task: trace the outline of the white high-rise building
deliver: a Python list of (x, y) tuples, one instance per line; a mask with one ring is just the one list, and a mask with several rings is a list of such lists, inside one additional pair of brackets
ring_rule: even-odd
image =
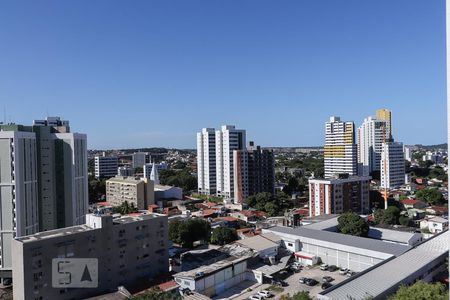
[(410, 163), (412, 160), (412, 152), (413, 152), (411, 147), (405, 145), (404, 148), (405, 161), (406, 160), (408, 160)]
[(330, 117), (330, 121), (325, 123), (325, 137), (324, 156), (325, 178), (330, 178), (338, 174), (346, 173), (350, 175), (357, 175), (357, 147), (355, 143), (355, 127), (353, 122), (347, 122), (341, 121), (339, 117), (332, 116), (334, 117)]
[(227, 125), (222, 125), (221, 130), (217, 130), (215, 134), (216, 154), (216, 162), (217, 188), (216, 192), (217, 196), (228, 197), (234, 197), (234, 175), (233, 150), (241, 150), (245, 149), (246, 139), (246, 130), (235, 129), (235, 126)]
[(135, 168), (142, 168), (146, 163), (146, 153), (142, 152), (139, 152), (132, 154), (132, 167)]
[(367, 175), (374, 171), (380, 171), (380, 164), (382, 147), (382, 143), (390, 140), (390, 131), (389, 126), (386, 120), (381, 120), (370, 116), (370, 117), (364, 119), (364, 121), (358, 129), (358, 163), (360, 166), (360, 175)]
[(95, 156), (95, 177), (98, 178), (110, 178), (116, 176), (118, 173), (118, 158), (115, 156), (106, 156), (104, 152), (102, 156)]
[(405, 183), (405, 162), (403, 150), (403, 144), (398, 142), (388, 142), (382, 144), (381, 163), (381, 187), (389, 189), (399, 187)]
[[(2, 272), (2, 279), (7, 278), (11, 278), (12, 258), (11, 247), (12, 240), (16, 237), (32, 234), (39, 231), (38, 210), (38, 179), (36, 143), (36, 138), (35, 133), (18, 131), (0, 131), (0, 210), (1, 214), (0, 231), (0, 272)], [(9, 276), (3, 273), (11, 274)]]
[(197, 133), (197, 162), (198, 184), (198, 193), (203, 194), (211, 195), (216, 193), (216, 145), (215, 128), (203, 128), (202, 131)]

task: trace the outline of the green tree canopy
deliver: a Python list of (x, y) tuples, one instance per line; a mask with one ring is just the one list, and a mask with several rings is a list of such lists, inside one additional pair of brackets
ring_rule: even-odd
[(159, 288), (153, 288), (140, 295), (134, 296), (130, 299), (135, 300), (181, 300), (182, 298), (179, 294), (175, 294), (168, 292), (161, 291)]
[(281, 296), (280, 300), (311, 300), (314, 298), (311, 298), (308, 291), (300, 291), (291, 296)]
[(185, 193), (196, 190), (197, 188), (197, 178), (190, 173), (190, 169), (186, 168), (181, 170), (161, 170), (159, 177), (161, 184), (179, 187), (182, 188)]
[(428, 203), (432, 205), (442, 205), (446, 203), (448, 203), (447, 202), (440, 191), (434, 188), (426, 188), (416, 192), (416, 199), (421, 199)]
[(403, 225), (404, 226), (408, 226), (410, 223), (410, 218), (407, 216), (403, 215), (399, 217), (399, 224)]
[(134, 204), (135, 203), (128, 203), (128, 201), (124, 201), (120, 206), (114, 207), (114, 212), (124, 215), (132, 213), (139, 211), (138, 210)]
[(399, 219), (400, 215), (400, 209), (395, 206), (388, 206), (388, 208), (384, 210), (385, 209), (377, 209), (374, 214), (374, 218), (376, 223), (381, 224), (387, 224), (394, 225), (398, 224)]
[(278, 193), (275, 195), (265, 192), (247, 197), (245, 201), (248, 205), (248, 206), (267, 213), (271, 216), (275, 216), (282, 215), (287, 208), (291, 208), (293, 204), (288, 195), (282, 192)]
[(422, 281), (419, 281), (414, 284), (410, 286), (401, 286), (396, 293), (392, 296), (387, 299), (392, 300), (423, 300), (427, 299), (440, 300), (449, 300), (449, 294), (447, 288), (443, 284), (439, 283), (426, 283)]
[(237, 240), (238, 236), (236, 230), (234, 229), (223, 227), (218, 227), (214, 229), (213, 229), (210, 240), (211, 244), (220, 245), (224, 245), (232, 242)]
[(176, 220), (169, 223), (169, 230), (168, 232), (170, 240), (175, 243), (180, 244), (185, 248), (193, 248), (193, 243), (197, 241), (209, 241), (211, 230), (210, 224), (206, 220), (198, 218), (194, 218), (186, 221)]
[(361, 217), (357, 213), (353, 212), (347, 212), (338, 217), (338, 228), (339, 232), (346, 234), (357, 236), (367, 237), (369, 229), (369, 226), (365, 219)]

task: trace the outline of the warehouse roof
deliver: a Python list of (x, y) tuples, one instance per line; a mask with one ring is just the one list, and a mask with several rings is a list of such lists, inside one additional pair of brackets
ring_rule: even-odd
[[(256, 251), (261, 251), (265, 250), (269, 248), (277, 247), (279, 243), (277, 243), (272, 240), (276, 240), (276, 239), (275, 235), (271, 233), (269, 233), (262, 235), (258, 235), (240, 240), (236, 241), (235, 243), (239, 244), (246, 247), (250, 248)], [(264, 236), (267, 235), (267, 237)]]
[(286, 227), (276, 226), (268, 229), (264, 229), (263, 232), (270, 232), (287, 234), (295, 236), (313, 239), (352, 247), (359, 248), (390, 254), (397, 256), (407, 251), (410, 247), (406, 245), (396, 244), (368, 238), (358, 237), (339, 233), (313, 229), (309, 229), (308, 226), (294, 228)]
[[(368, 270), (333, 287), (326, 291), (319, 293), (318, 299), (347, 299), (350, 297), (353, 299), (364, 299), (370, 296), (384, 298), (395, 291), (401, 283), (410, 283), (423, 273), (416, 271), (430, 267), (430, 263), (440, 259), (444, 260), (448, 256), (449, 232), (446, 232), (429, 239), (396, 258), (381, 263)], [(411, 276), (416, 273), (418, 276)]]

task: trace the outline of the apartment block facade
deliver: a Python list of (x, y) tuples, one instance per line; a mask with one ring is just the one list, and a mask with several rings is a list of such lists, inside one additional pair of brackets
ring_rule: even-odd
[(119, 206), (126, 201), (131, 205), (132, 204), (140, 210), (148, 209), (148, 205), (154, 204), (155, 199), (154, 192), (154, 182), (149, 179), (145, 178), (125, 177), (117, 176), (106, 180), (106, 201), (113, 206)]
[(262, 192), (275, 193), (275, 159), (272, 151), (260, 149), (260, 146), (254, 146), (252, 142), (250, 142), (250, 147), (246, 150), (236, 150), (233, 152), (234, 174), (234, 203), (243, 203), (246, 197)]
[(340, 214), (349, 211), (360, 213), (367, 213), (370, 209), (369, 194), (371, 176), (351, 176), (347, 178), (313, 179), (309, 179), (309, 200), (310, 216), (317, 216), (327, 214)]
[(405, 161), (403, 149), (403, 144), (398, 142), (388, 142), (382, 144), (381, 161), (381, 187), (390, 189), (391, 188), (397, 188), (405, 183)]
[(76, 225), (84, 223), (88, 207), (87, 141), (86, 134), (70, 133), (69, 122), (62, 120), (58, 117), (49, 117), (44, 120), (35, 120), (32, 126), (27, 126), (12, 124), (0, 125), (0, 134), (2, 143), (0, 152), (1, 170), (0, 184), (2, 191), (0, 196), (2, 217), (0, 243), (2, 259), (0, 277), (4, 279), (11, 278), (11, 246), (10, 239), (19, 236), (47, 230)]
[(355, 127), (353, 122), (347, 122), (341, 121), (339, 117), (332, 116), (325, 126), (325, 135), (324, 158), (324, 173), (325, 178), (330, 178), (336, 175), (345, 173), (351, 175), (357, 175), (357, 147), (355, 143)]
[(202, 131), (197, 133), (197, 156), (198, 190), (200, 194), (212, 195), (216, 194), (217, 183), (216, 176), (216, 145), (215, 128), (203, 128)]
[(138, 152), (133, 154), (132, 155), (132, 167), (135, 168), (141, 168), (146, 164), (146, 160), (147, 154), (143, 152)]
[(228, 197), (226, 198), (234, 197), (234, 175), (233, 150), (244, 150), (246, 142), (246, 131), (244, 130), (236, 129), (235, 126), (227, 125), (223, 125), (220, 130), (217, 130), (215, 135), (216, 143), (216, 192), (217, 196)]
[(375, 118), (370, 116), (370, 117), (364, 119), (364, 121), (358, 129), (358, 162), (360, 170), (360, 175), (368, 175), (374, 171), (381, 171), (380, 166), (382, 146), (383, 142), (390, 141), (391, 137), (390, 126), (388, 121)]
[[(168, 272), (168, 224), (167, 217), (163, 215), (151, 214), (136, 216), (123, 216), (119, 218), (114, 218), (109, 215), (99, 215), (87, 214), (85, 224), (67, 228), (38, 233), (18, 238), (13, 241), (13, 263), (14, 299), (36, 300), (61, 299), (82, 299), (103, 294), (120, 286), (128, 287), (142, 280), (147, 281), (155, 278), (160, 274)], [(96, 287), (88, 288), (64, 288), (54, 287), (52, 280), (52, 266), (54, 258), (65, 258), (69, 259), (82, 258), (88, 258), (97, 260), (98, 264)]]

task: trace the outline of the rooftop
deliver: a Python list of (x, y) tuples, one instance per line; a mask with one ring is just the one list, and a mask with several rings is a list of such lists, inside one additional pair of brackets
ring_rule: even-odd
[(366, 271), (339, 284), (326, 291), (321, 292), (318, 299), (348, 299), (350, 295), (352, 299), (364, 299), (370, 296), (376, 297), (379, 296), (385, 297), (387, 292), (394, 290), (405, 280), (422, 268), (423, 268), (437, 259), (448, 255), (449, 236), (449, 232), (447, 231), (427, 240), (403, 254), (395, 258), (383, 262)]
[[(46, 231), (36, 233), (31, 235), (19, 237), (14, 238), (18, 241), (25, 243), (30, 242), (58, 237), (66, 236), (79, 233), (84, 232), (101, 229), (101, 227), (95, 228), (91, 227), (86, 224), (82, 224), (84, 225), (80, 225), (69, 227)], [(108, 218), (112, 219), (112, 225), (125, 224), (145, 220), (163, 216), (159, 214), (149, 214), (135, 213), (138, 215), (128, 215), (122, 216), (118, 218), (112, 218), (112, 216), (107, 215), (103, 215), (97, 216), (103, 218)]]
[(397, 256), (407, 251), (410, 247), (406, 245), (391, 243), (373, 239), (354, 236), (333, 232), (321, 230), (311, 229), (307, 226), (295, 228), (277, 226), (262, 230), (264, 233), (269, 232), (279, 233), (318, 240), (331, 243), (374, 251)]
[(256, 251), (262, 251), (268, 248), (276, 247), (280, 244), (276, 243), (282, 240), (279, 237), (272, 233), (265, 233), (267, 234), (258, 235), (240, 240), (236, 241), (235, 243), (239, 244), (246, 247), (250, 248)]

